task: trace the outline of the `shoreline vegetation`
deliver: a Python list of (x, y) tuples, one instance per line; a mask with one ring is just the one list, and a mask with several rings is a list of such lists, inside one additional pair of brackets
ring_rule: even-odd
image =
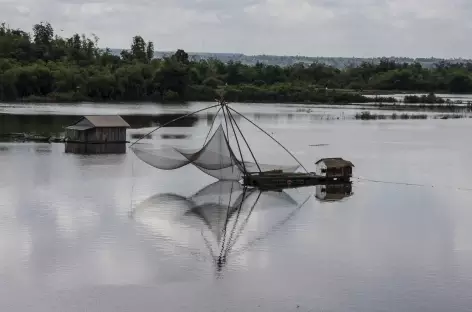
[[(397, 63), (385, 58), (377, 64), (366, 63), (341, 69), (322, 64), (296, 64), (283, 67), (258, 63), (253, 66), (234, 62), (224, 63), (217, 60), (206, 60), (192, 61), (184, 50), (178, 50), (171, 56), (159, 59), (154, 58), (154, 44), (138, 36), (132, 37), (130, 49), (122, 51), (120, 55), (113, 54), (110, 49), (98, 49), (98, 38), (76, 34), (68, 38), (63, 38), (55, 34), (53, 27), (48, 23), (35, 24), (31, 33), (18, 29), (11, 29), (4, 24), (0, 24), (0, 102), (45, 102), (49, 103), (68, 102), (158, 102), (166, 103), (194, 101), (214, 101), (223, 88), (226, 100), (233, 102), (327, 104), (361, 104), (370, 103), (382, 107), (406, 107), (410, 104), (422, 104), (416, 108), (427, 107), (449, 110), (465, 108), (472, 110), (472, 103), (455, 102), (438, 97), (432, 92), (459, 93), (472, 93), (472, 62), (452, 64), (441, 62), (430, 68), (425, 68), (418, 64)], [(390, 96), (377, 96), (377, 94), (390, 94), (395, 93), (421, 93), (429, 95), (405, 95), (402, 101)]]

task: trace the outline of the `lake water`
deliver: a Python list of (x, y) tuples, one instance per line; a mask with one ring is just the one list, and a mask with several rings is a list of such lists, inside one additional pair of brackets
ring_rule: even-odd
[[(355, 164), (351, 196), (335, 196), (329, 201), (318, 198), (316, 187), (288, 190), (283, 193), (252, 193), (225, 226), (225, 212), (215, 206), (224, 206), (228, 199), (228, 185), (220, 183), (191, 166), (172, 171), (157, 170), (140, 161), (131, 151), (121, 155), (80, 155), (64, 153), (64, 144), (0, 142), (0, 311), (44, 312), (67, 311), (264, 311), (472, 311), (472, 177), (470, 134), (472, 130), (472, 119), (446, 120), (399, 120), (359, 121), (341, 118), (350, 110), (315, 109), (310, 113), (300, 112), (297, 105), (250, 105), (234, 104), (235, 108), (246, 114), (285, 145), (310, 171), (315, 171), (315, 161), (323, 157), (343, 157)], [(61, 135), (63, 128), (84, 114), (121, 114), (131, 125), (128, 136), (149, 131), (156, 125), (209, 103), (197, 103), (189, 106), (129, 105), (52, 105), (0, 106), (0, 133), (22, 132)], [(202, 146), (213, 116), (202, 113), (196, 118), (186, 118), (175, 127), (164, 127), (142, 142), (193, 147)], [(273, 142), (242, 120), (238, 120), (259, 162), (293, 164), (294, 160)], [(165, 139), (166, 135), (183, 134), (186, 139)], [(327, 120), (318, 118), (323, 113), (341, 117)], [(195, 211), (193, 204), (215, 203)]]

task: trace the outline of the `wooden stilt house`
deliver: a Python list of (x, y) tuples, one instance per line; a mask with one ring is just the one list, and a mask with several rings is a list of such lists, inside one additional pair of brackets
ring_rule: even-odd
[(85, 116), (66, 128), (66, 138), (69, 142), (80, 143), (126, 143), (126, 129), (131, 126), (121, 117), (117, 115), (103, 116), (93, 115), (91, 116)]

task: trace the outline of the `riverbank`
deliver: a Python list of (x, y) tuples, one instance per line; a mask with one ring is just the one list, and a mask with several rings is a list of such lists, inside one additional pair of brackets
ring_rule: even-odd
[[(284, 104), (325, 105), (332, 104), (337, 106), (356, 107), (365, 110), (375, 108), (381, 110), (437, 112), (472, 112), (472, 100), (452, 100), (448, 98), (444, 99), (433, 94), (425, 95), (406, 95), (404, 100), (398, 98), (398, 94), (393, 97), (378, 96), (373, 98), (355, 92), (340, 92), (336, 90), (321, 90), (314, 88), (305, 90), (299, 87), (285, 90), (282, 94), (275, 93), (270, 90), (256, 89), (249, 86), (228, 88), (224, 98), (228, 101), (234, 103), (272, 104), (276, 103)], [(171, 105), (176, 104), (184, 104), (194, 102), (213, 102), (218, 96), (217, 91), (200, 86), (192, 86), (192, 93), (188, 94), (186, 100), (174, 99), (163, 100), (150, 97), (140, 100), (119, 101), (115, 100), (105, 101), (95, 101), (91, 98), (85, 97), (76, 93), (53, 93), (46, 96), (30, 96), (19, 100), (6, 102), (12, 104), (18, 103), (41, 104), (91, 103), (110, 104), (132, 104), (158, 103)]]
[[(371, 98), (365, 96), (358, 92), (340, 92), (336, 90), (329, 90), (318, 88), (314, 86), (305, 86), (288, 84), (267, 86), (257, 86), (245, 84), (244, 85), (228, 86), (224, 88), (224, 97), (227, 101), (245, 103), (289, 103), (312, 104), (337, 104), (368, 103), (373, 101)], [(66, 103), (89, 102), (112, 103), (150, 102), (165, 103), (178, 103), (200, 101), (213, 101), (220, 96), (221, 89), (200, 85), (189, 85), (183, 97), (170, 91), (162, 95), (158, 93), (151, 95), (138, 97), (131, 99), (97, 98), (86, 96), (79, 92), (52, 92), (45, 96), (32, 95), (18, 99), (8, 100), (9, 103)], [(398, 103), (396, 99), (389, 97), (376, 97), (374, 101), (378, 103)]]

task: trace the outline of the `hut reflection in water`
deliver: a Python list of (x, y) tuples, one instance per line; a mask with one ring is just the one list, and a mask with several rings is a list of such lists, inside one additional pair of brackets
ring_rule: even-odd
[(65, 145), (65, 153), (82, 154), (122, 154), (126, 153), (126, 143), (115, 143), (99, 144), (101, 143), (93, 144), (81, 143), (67, 142)]
[(316, 185), (316, 198), (321, 201), (329, 202), (333, 202), (342, 200), (352, 195), (352, 183), (351, 182), (347, 183), (342, 183), (323, 185)]

